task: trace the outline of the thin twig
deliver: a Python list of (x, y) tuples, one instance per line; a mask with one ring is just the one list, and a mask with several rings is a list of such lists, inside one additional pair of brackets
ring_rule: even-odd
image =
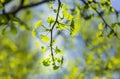
[(51, 34), (50, 45), (51, 50), (51, 54), (53, 62), (54, 65), (55, 63), (53, 51), (53, 30), (55, 26), (58, 21), (59, 12), (60, 12), (61, 1), (59, 0), (58, 1), (58, 10), (57, 8), (58, 11), (57, 12), (56, 19), (51, 28), (51, 32), (50, 30)]

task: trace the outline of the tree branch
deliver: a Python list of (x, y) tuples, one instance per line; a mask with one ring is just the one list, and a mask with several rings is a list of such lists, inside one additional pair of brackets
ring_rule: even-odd
[[(119, 37), (112, 27), (106, 22), (104, 18), (101, 14), (101, 13), (97, 11), (94, 7), (90, 6), (98, 15), (102, 20), (106, 26), (104, 27), (108, 27), (114, 34), (119, 40), (120, 38)], [(83, 0), (81, 0), (84, 4), (88, 6), (90, 4), (88, 3)]]
[(3, 5), (7, 4), (13, 0), (5, 0), (5, 3), (4, 1)]
[[(6, 16), (6, 17), (8, 21), (11, 20), (10, 16), (8, 15), (12, 14), (14, 16), (20, 11), (24, 9), (31, 8), (42, 4), (50, 1), (55, 1), (53, 0), (43, 0), (39, 2), (31, 4), (26, 5), (22, 5), (24, 4), (24, 0), (21, 0), (21, 1), (18, 7), (16, 8), (18, 9), (14, 9), (11, 11), (7, 12), (6, 13), (4, 9), (2, 14), (0, 14), (0, 16)], [(7, 4), (13, 0), (6, 0), (6, 3), (5, 1), (4, 5)]]
[[(31, 4), (30, 4), (23, 6), (19, 7), (16, 11), (9, 13), (11, 14), (15, 14), (19, 12), (20, 10), (29, 8), (37, 6), (47, 2), (49, 2), (49, 0), (44, 0), (37, 3)], [(24, 1), (25, 0), (23, 0), (23, 1)], [(22, 2), (22, 1), (21, 0), (21, 2)]]
[[(25, 0), (21, 0), (20, 4), (16, 10), (5, 13), (3, 14), (5, 15), (12, 14), (16, 14), (20, 11), (24, 9), (25, 9), (37, 6), (50, 1), (50, 0), (44, 0), (36, 3), (25, 5), (23, 5), (24, 1)], [(52, 0), (53, 1), (55, 0)], [(0, 13), (0, 15), (1, 15), (1, 14)]]
[(50, 45), (52, 58), (53, 62), (54, 65), (55, 63), (53, 51), (53, 30), (55, 26), (58, 21), (59, 12), (60, 12), (61, 1), (59, 0), (58, 1), (58, 7), (57, 12), (58, 10), (56, 17), (56, 19), (51, 28), (51, 32), (50, 30), (51, 34)]

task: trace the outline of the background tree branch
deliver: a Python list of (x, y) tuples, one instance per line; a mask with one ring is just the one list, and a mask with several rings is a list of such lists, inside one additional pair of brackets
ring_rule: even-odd
[[(35, 7), (39, 5), (41, 5), (50, 1), (54, 1), (54, 0), (42, 0), (42, 1), (36, 3), (31, 3), (31, 4), (24, 5), (24, 0), (21, 0), (20, 3), (18, 6), (15, 6), (16, 7), (16, 9), (15, 8), (12, 9), (8, 12), (5, 11), (5, 8), (3, 9), (3, 12), (0, 14), (0, 16), (3, 16), (7, 18), (7, 21), (11, 20), (10, 15), (13, 15), (15, 18), (18, 18), (18, 17), (16, 17), (16, 15), (19, 12), (24, 9), (23, 9), (32, 8), (32, 7)], [(6, 6), (6, 4), (9, 4), (12, 0), (6, 0), (3, 4), (4, 5), (4, 7)], [(5, 23), (2, 23), (0, 22), (0, 25), (5, 24)], [(13, 7), (14, 7), (14, 6)]]
[[(52, 0), (42, 0), (42, 1), (36, 3), (33, 3), (33, 4), (23, 5), (24, 4), (24, 0), (21, 0), (21, 2), (20, 5), (18, 6), (18, 8), (13, 11), (7, 12), (7, 13), (5, 12), (5, 14), (15, 14), (24, 9), (31, 8), (39, 5), (42, 5), (42, 4), (46, 3)], [(53, 0), (52, 1), (53, 1)]]

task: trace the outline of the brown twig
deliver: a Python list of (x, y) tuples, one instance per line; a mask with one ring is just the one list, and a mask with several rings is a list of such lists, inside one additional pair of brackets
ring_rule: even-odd
[(59, 0), (58, 1), (58, 10), (57, 8), (58, 11), (57, 12), (56, 19), (51, 28), (51, 32), (50, 30), (51, 35), (50, 44), (51, 51), (52, 61), (53, 59), (53, 64), (55, 64), (54, 56), (53, 51), (53, 30), (55, 26), (58, 21), (59, 12), (60, 12), (61, 1)]

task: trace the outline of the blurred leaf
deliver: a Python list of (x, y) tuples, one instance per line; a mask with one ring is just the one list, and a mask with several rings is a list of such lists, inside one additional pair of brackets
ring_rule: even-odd
[(67, 29), (67, 25), (63, 24), (59, 23), (61, 24), (58, 24), (57, 28), (56, 26), (57, 30), (66, 30)]
[(51, 24), (52, 23), (56, 20), (52, 17), (48, 17), (47, 22)]
[(55, 70), (59, 69), (59, 66), (54, 65), (53, 68)]
[(11, 33), (15, 35), (17, 34), (17, 28), (13, 22), (10, 23), (11, 29)]
[(55, 49), (56, 54), (61, 54), (62, 52), (57, 46)]
[(42, 20), (40, 20), (38, 21), (34, 24), (35, 29), (42, 25)]
[(53, 13), (57, 13), (57, 9), (52, 10), (55, 12)]
[(4, 8), (1, 2), (0, 4), (0, 9), (3, 9)]
[(99, 31), (100, 30), (103, 30), (104, 26), (103, 27), (103, 23), (100, 23), (98, 26)]
[(45, 58), (47, 59), (44, 59), (42, 63), (43, 63), (44, 66), (50, 66), (50, 58)]
[(41, 33), (40, 38), (43, 42), (49, 42), (50, 40), (50, 38), (46, 35), (42, 35)]
[(88, 0), (89, 2), (93, 2), (93, 0)]
[(43, 46), (41, 46), (41, 50), (43, 54), (46, 52), (46, 48)]
[(32, 31), (32, 36), (35, 37), (36, 37), (36, 32), (34, 28)]
[(3, 15), (0, 15), (0, 25), (3, 24), (7, 24), (8, 22), (7, 17)]
[(63, 11), (62, 13), (64, 17), (68, 20), (72, 20), (73, 18), (73, 16), (69, 13), (67, 11)]
[(55, 62), (61, 63), (59, 62), (61, 61), (60, 58), (55, 58)]

